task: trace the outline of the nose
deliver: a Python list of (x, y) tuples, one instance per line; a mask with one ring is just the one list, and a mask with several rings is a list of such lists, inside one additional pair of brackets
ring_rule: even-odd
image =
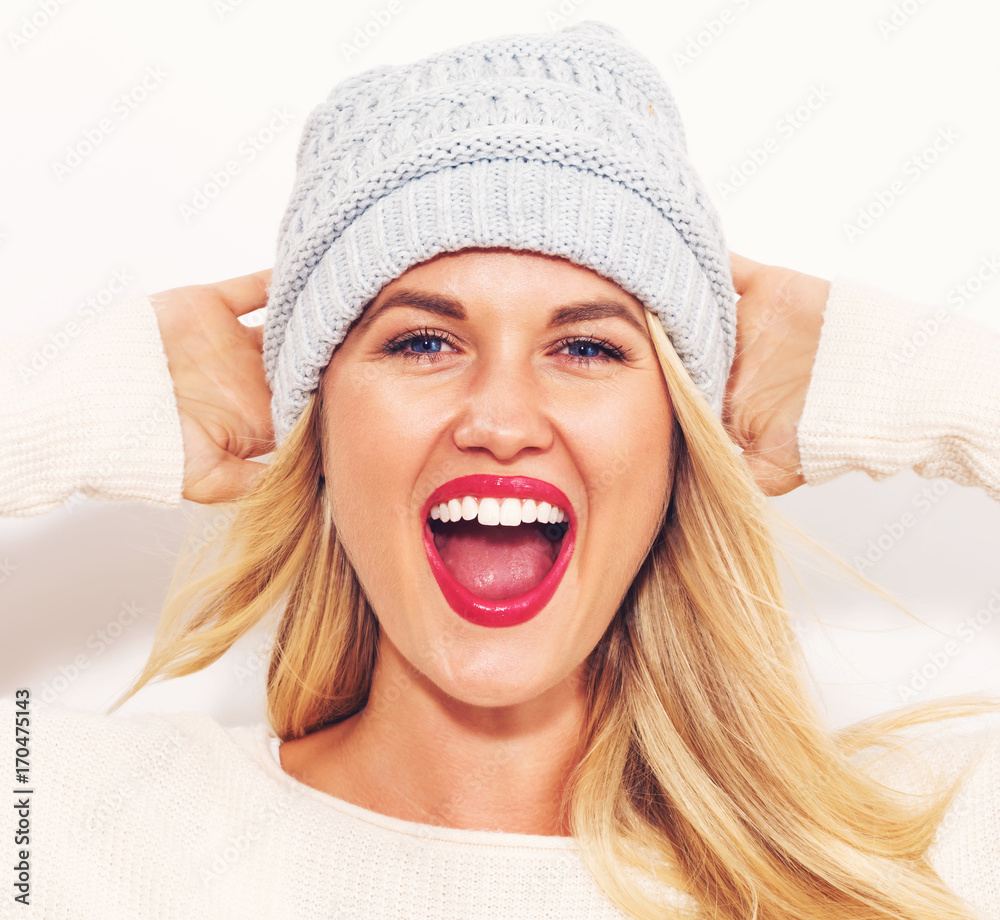
[(543, 389), (528, 367), (495, 356), (494, 360), (482, 364), (468, 377), (460, 414), (455, 426), (453, 435), (456, 446), (463, 451), (487, 451), (500, 461), (510, 461), (525, 451), (544, 451), (552, 445), (554, 438), (552, 423), (545, 410)]

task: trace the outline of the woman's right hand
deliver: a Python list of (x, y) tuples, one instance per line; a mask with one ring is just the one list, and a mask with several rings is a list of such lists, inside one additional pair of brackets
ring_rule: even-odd
[(246, 326), (237, 318), (265, 305), (271, 273), (269, 269), (217, 283), (176, 288), (151, 296), (175, 390), (184, 444), (183, 498), (200, 503), (229, 502), (247, 493), (265, 469), (262, 464), (246, 459), (268, 453), (275, 448), (270, 406), (271, 393), (264, 372), (262, 356), (262, 326)]

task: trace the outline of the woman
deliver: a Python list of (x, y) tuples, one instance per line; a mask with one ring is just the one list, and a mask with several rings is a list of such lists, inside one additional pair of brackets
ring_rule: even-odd
[[(729, 261), (718, 219), (684, 153), (683, 130), (660, 78), (612, 29), (589, 23), (560, 33), (476, 43), (403, 68), (371, 71), (343, 84), (310, 116), (300, 149), (298, 178), (283, 226), (262, 343), (276, 443), (263, 416), (263, 390), (249, 358), (258, 340), (234, 320), (254, 303), (252, 276), (215, 291), (167, 292), (156, 313), (131, 305), (132, 342), (160, 333), (165, 351), (148, 375), (175, 387), (177, 411), (155, 433), (184, 453), (184, 496), (205, 502), (241, 496), (222, 545), (209, 544), (165, 611), (150, 661), (134, 686), (205, 667), (273, 609), (279, 614), (267, 685), (271, 728), (226, 730), (198, 714), (127, 720), (50, 711), (38, 715), (32, 781), (49, 814), (31, 883), (45, 915), (156, 916), (482, 916), (949, 917), (996, 916), (996, 845), (968, 852), (974, 834), (1000, 828), (996, 785), (1000, 746), (993, 731), (952, 735), (914, 759), (892, 750), (884, 729), (989, 707), (938, 707), (831, 736), (810, 703), (784, 607), (763, 498), (803, 482), (796, 451), (810, 445), (812, 460), (851, 438), (819, 419), (838, 374), (836, 343), (864, 335), (839, 325), (865, 298), (848, 289), (843, 307), (825, 281), (732, 260), (742, 303), (738, 330)], [(970, 448), (947, 459), (992, 491), (1000, 482), (990, 428), (970, 424)], [(999, 347), (964, 327), (968, 362), (988, 369)], [(941, 455), (936, 442), (915, 463), (930, 471)], [(889, 303), (871, 323), (907, 322)], [(211, 353), (212, 342), (235, 342), (241, 357)], [(720, 420), (726, 403), (729, 427), (748, 455), (741, 458)], [(244, 460), (277, 447), (263, 471)]]

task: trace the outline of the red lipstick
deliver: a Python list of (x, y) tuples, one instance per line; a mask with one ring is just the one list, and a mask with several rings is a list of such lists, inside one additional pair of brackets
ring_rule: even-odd
[[(534, 478), (481, 475), (470, 475), (451, 480), (440, 487), (426, 500), (423, 509), (425, 550), (433, 573), (444, 598), (458, 615), (475, 624), (490, 627), (514, 626), (529, 620), (542, 610), (552, 598), (565, 572), (575, 544), (576, 520), (574, 511), (566, 495), (559, 489), (549, 483)], [(535, 499), (562, 508), (568, 516), (569, 526), (563, 538), (557, 558), (543, 580), (533, 588), (519, 596), (498, 601), (492, 601), (478, 597), (457, 581), (445, 567), (435, 544), (428, 520), (429, 510), (434, 505), (467, 495), (475, 497)]]

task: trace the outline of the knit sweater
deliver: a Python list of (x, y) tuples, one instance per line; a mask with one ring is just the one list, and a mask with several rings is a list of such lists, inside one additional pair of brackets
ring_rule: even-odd
[[(380, 815), (307, 786), (283, 772), (267, 725), (227, 728), (199, 713), (120, 717), (31, 704), (19, 732), (28, 749), (26, 777), (8, 774), (9, 804), (0, 809), (0, 837), (6, 876), (0, 917), (89, 918), (463, 918), (619, 918), (623, 916), (590, 877), (574, 839), (435, 827)], [(931, 312), (867, 286), (836, 279), (832, 287), (799, 435), (805, 481), (821, 482), (852, 468), (881, 479), (909, 466), (926, 476), (942, 475), (1000, 498), (1000, 335), (974, 321), (949, 316), (934, 335), (914, 336)], [(80, 494), (103, 499), (138, 499), (170, 506), (179, 504), (184, 452), (172, 386), (151, 303), (140, 295), (123, 299), (61, 339), (50, 334), (0, 348), (0, 515), (33, 515)], [(929, 857), (945, 881), (987, 920), (1000, 919), (1000, 717), (948, 721), (904, 753), (858, 755), (858, 763), (889, 787), (905, 792), (924, 792), (970, 763), (975, 764), (939, 829)], [(0, 700), (0, 721), (12, 735), (19, 704)], [(14, 900), (19, 875), (27, 872), (27, 906)], [(684, 894), (662, 889), (664, 903), (684, 903)]]

